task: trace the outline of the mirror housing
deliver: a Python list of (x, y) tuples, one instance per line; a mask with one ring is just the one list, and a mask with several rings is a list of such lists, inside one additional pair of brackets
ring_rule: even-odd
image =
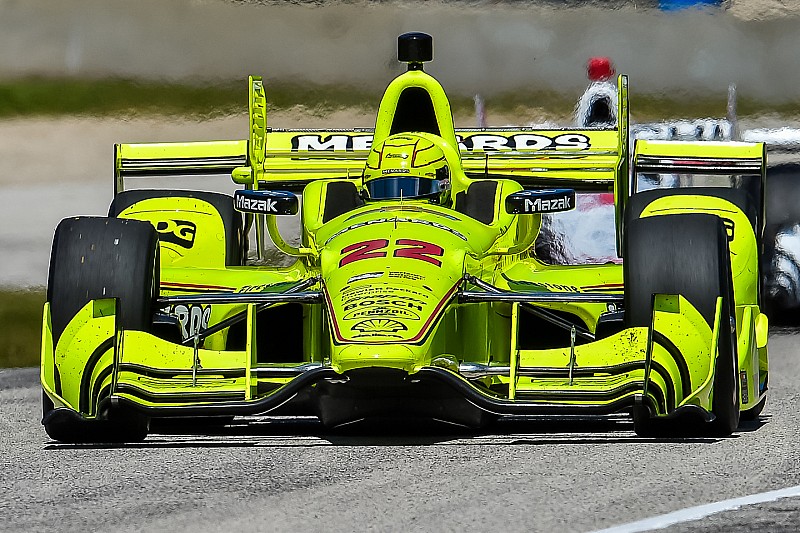
[(298, 199), (293, 193), (287, 191), (255, 190), (246, 190), (235, 190), (234, 197), (234, 206), (237, 211), (247, 213), (262, 215), (293, 215), (297, 213), (299, 204)]
[(249, 185), (254, 183), (252, 168), (248, 166), (243, 167), (236, 167), (232, 172), (232, 180), (236, 183), (242, 185)]
[(572, 189), (540, 189), (538, 190), (526, 190), (517, 192), (506, 197), (505, 204), (506, 212), (510, 214), (542, 214), (568, 211), (574, 209), (575, 205), (575, 191)]

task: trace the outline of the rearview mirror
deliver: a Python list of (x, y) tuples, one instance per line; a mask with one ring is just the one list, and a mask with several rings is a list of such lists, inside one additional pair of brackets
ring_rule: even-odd
[(234, 194), (234, 205), (236, 210), (240, 212), (267, 215), (295, 215), (298, 211), (298, 199), (293, 193), (285, 191), (275, 191), (265, 190), (261, 191), (249, 190), (237, 190)]
[(526, 190), (517, 192), (510, 195), (506, 198), (505, 203), (506, 212), (512, 214), (540, 214), (560, 212), (572, 210), (575, 206), (575, 191), (572, 189), (543, 189), (539, 190)]

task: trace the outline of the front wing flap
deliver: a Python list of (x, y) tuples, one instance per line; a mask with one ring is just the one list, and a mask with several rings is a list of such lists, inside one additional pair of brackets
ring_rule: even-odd
[[(175, 344), (141, 331), (121, 331), (116, 318), (115, 299), (90, 301), (69, 324), (55, 348), (50, 340), (49, 308), (45, 306), (45, 330), (42, 354), (42, 384), (56, 406), (71, 409), (87, 419), (99, 416), (102, 401), (123, 402), (155, 416), (240, 415), (268, 412), (293, 398), (298, 392), (323, 380), (346, 382), (347, 378), (319, 361), (290, 365), (256, 363), (255, 304), (248, 304), (247, 328), (248, 342), (244, 351), (222, 351)], [(655, 295), (652, 328), (628, 328), (613, 336), (585, 344), (550, 350), (512, 350), (510, 366), (487, 368), (489, 377), (467, 373), (468, 363), (461, 363), (461, 372), (432, 365), (415, 370), (420, 376), (433, 378), (458, 391), (479, 408), (499, 414), (608, 414), (630, 408), (636, 401), (646, 403), (654, 416), (667, 416), (684, 406), (692, 405), (709, 413), (711, 409), (716, 343), (712, 331), (701, 315), (685, 298), (675, 295)], [(508, 385), (506, 390), (487, 386), (490, 382)], [(519, 304), (514, 304), (514, 323), (518, 320)]]

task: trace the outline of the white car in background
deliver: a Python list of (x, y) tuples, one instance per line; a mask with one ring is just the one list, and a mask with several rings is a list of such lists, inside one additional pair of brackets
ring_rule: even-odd
[[(765, 199), (766, 207), (766, 226), (763, 238), (762, 280), (764, 284), (765, 306), (777, 321), (800, 322), (800, 129), (787, 127), (740, 130), (736, 109), (736, 88), (732, 84), (728, 90), (727, 117), (720, 118), (685, 119), (634, 125), (631, 129), (633, 139), (727, 141), (764, 142), (767, 146), (770, 157), (774, 162), (768, 167)], [(608, 89), (614, 85), (607, 81), (615, 72), (609, 58), (590, 58), (587, 73), (591, 83), (577, 103), (574, 117), (575, 125), (584, 127), (599, 126), (616, 123), (616, 93)], [(638, 190), (656, 187), (690, 187), (696, 184), (686, 182), (677, 175), (642, 176), (635, 181)], [(761, 195), (759, 190), (751, 190), (755, 201)], [(609, 240), (605, 245), (613, 251), (614, 241)]]

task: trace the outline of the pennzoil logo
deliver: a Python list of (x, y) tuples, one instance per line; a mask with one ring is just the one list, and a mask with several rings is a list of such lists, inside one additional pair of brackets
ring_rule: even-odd
[(399, 321), (391, 319), (370, 319), (358, 323), (352, 326), (351, 329), (366, 334), (389, 333), (395, 333), (406, 330), (408, 328)]
[(392, 307), (373, 307), (375, 308), (370, 308), (352, 311), (346, 314), (343, 318), (343, 320), (352, 320), (368, 318), (381, 317), (385, 318), (390, 317), (409, 320), (420, 320), (420, 315), (411, 310), (402, 308)]
[(169, 219), (156, 222), (156, 229), (159, 234), (159, 238), (161, 242), (168, 242), (188, 249), (192, 248), (195, 240), (196, 230), (196, 224), (190, 221)]

